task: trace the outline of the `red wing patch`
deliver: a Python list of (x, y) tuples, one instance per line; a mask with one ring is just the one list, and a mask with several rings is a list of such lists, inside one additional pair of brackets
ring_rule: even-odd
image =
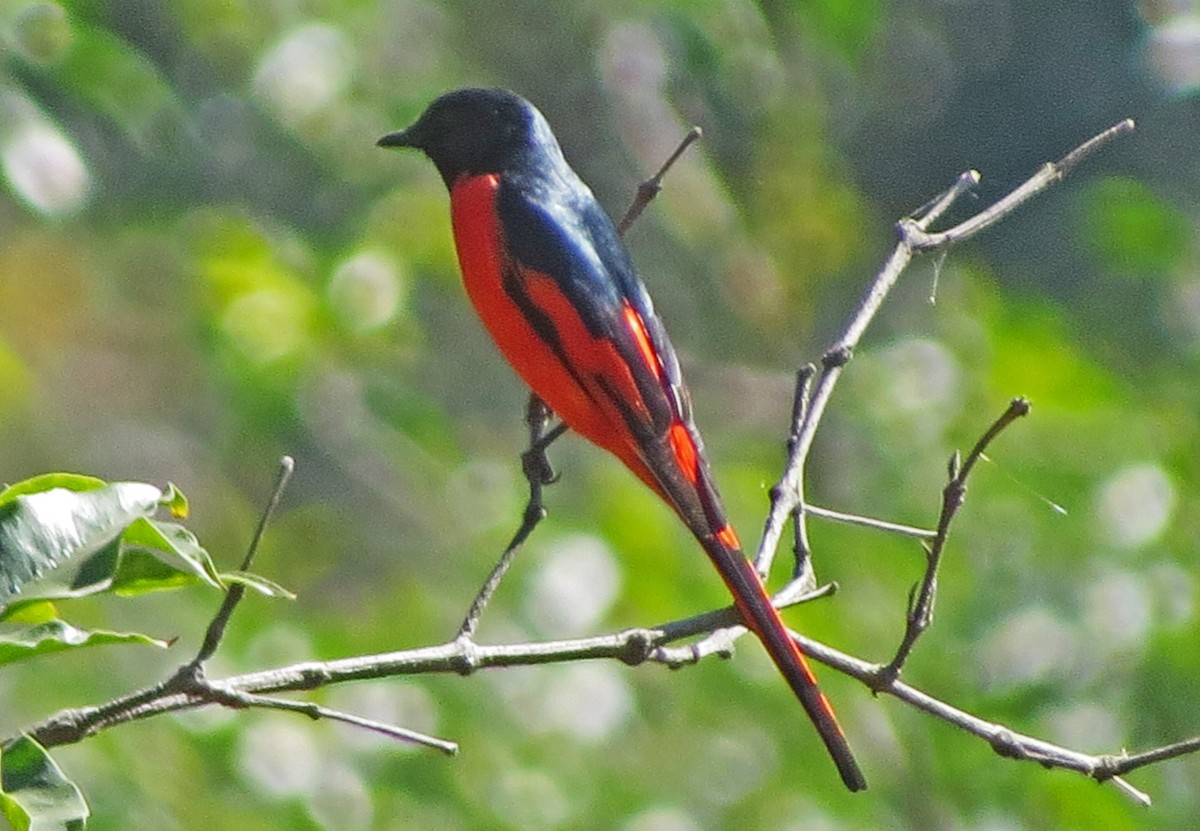
[(741, 545), (740, 540), (731, 525), (727, 524), (715, 533), (715, 536), (727, 547), (732, 550), (741, 551)]
[(641, 317), (637, 311), (626, 300), (622, 309), (623, 318), (646, 365), (662, 384), (662, 374), (659, 357), (651, 342)]
[[(646, 417), (646, 406), (632, 372), (612, 342), (589, 331), (571, 298), (564, 294), (554, 277), (515, 264), (507, 254), (494, 206), (500, 178), (492, 174), (460, 179), (451, 192), (452, 221), (464, 284), (471, 303), (501, 352), (525, 383), (573, 430), (619, 457), (640, 478), (661, 494), (657, 480), (645, 465), (635, 439), (612, 400), (617, 399), (636, 416)], [(522, 308), (510, 293), (507, 281), (516, 280), (532, 308)], [(549, 322), (552, 333), (541, 331), (527, 316), (534, 313)], [(546, 339), (552, 334), (556, 342)]]
[[(680, 420), (680, 415), (677, 411), (668, 432), (668, 439), (677, 464), (688, 481), (693, 485), (697, 484), (699, 477), (699, 451), (693, 438), (686, 425)], [(648, 367), (654, 374), (661, 387), (664, 383), (659, 355), (652, 344), (641, 316), (627, 301), (623, 307), (623, 317), (641, 356)]]
[(693, 439), (685, 425), (676, 420), (669, 429), (669, 439), (671, 447), (678, 465), (690, 483), (694, 485), (698, 482), (699, 453)]

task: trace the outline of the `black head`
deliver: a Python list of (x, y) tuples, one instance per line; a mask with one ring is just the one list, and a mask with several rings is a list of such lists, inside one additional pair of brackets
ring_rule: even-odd
[(383, 147), (412, 147), (422, 150), (434, 163), (449, 188), (461, 175), (500, 172), (513, 166), (525, 151), (547, 142), (557, 155), (557, 145), (544, 119), (532, 104), (514, 93), (500, 89), (464, 88), (447, 93), (434, 100), (414, 124), (407, 129), (384, 136), (376, 143)]

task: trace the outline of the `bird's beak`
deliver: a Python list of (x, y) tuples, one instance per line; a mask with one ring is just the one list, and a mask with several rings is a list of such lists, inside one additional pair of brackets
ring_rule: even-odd
[(376, 145), (380, 147), (410, 147), (415, 146), (412, 128), (390, 133), (377, 140)]

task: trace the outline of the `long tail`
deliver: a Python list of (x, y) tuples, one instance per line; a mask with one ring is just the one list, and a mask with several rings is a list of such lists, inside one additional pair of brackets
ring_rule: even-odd
[(731, 528), (727, 527), (716, 535), (705, 535), (699, 539), (732, 595), (745, 624), (755, 633), (801, 703), (832, 758), (846, 787), (853, 792), (867, 788), (866, 780), (855, 759), (830, 703), (818, 687), (816, 679), (805, 658), (789, 635), (752, 564), (737, 547), (728, 544), (720, 537), (727, 536), (736, 541)]
[(731, 593), (744, 624), (754, 632), (804, 708), (832, 758), (847, 789), (860, 792), (868, 786), (828, 700), (821, 691), (805, 657), (789, 635), (751, 562), (744, 556), (737, 535), (727, 521), (694, 425), (680, 421), (668, 432), (666, 441), (646, 441), (640, 446), (614, 443), (608, 448), (621, 458), (639, 477), (670, 504), (699, 541)]

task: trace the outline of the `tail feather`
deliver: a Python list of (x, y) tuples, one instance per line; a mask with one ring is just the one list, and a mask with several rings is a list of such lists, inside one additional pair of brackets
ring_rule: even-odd
[(803, 654), (788, 633), (753, 566), (740, 551), (727, 545), (717, 536), (710, 535), (701, 539), (705, 549), (732, 594), (745, 625), (755, 633), (801, 703), (832, 758), (846, 787), (853, 792), (867, 788), (865, 777), (859, 768), (840, 725), (828, 700), (818, 687), (816, 679)]
[(731, 593), (745, 625), (755, 633), (801, 703), (830, 754), (846, 786), (853, 792), (866, 789), (866, 782), (828, 700), (822, 694), (804, 656), (789, 635), (752, 564), (745, 557), (734, 529), (729, 525), (696, 428), (687, 415), (687, 396), (679, 381), (674, 421), (662, 430), (635, 420), (628, 423), (635, 441), (615, 441), (605, 446), (623, 460), (634, 472), (672, 506), (703, 547)]

